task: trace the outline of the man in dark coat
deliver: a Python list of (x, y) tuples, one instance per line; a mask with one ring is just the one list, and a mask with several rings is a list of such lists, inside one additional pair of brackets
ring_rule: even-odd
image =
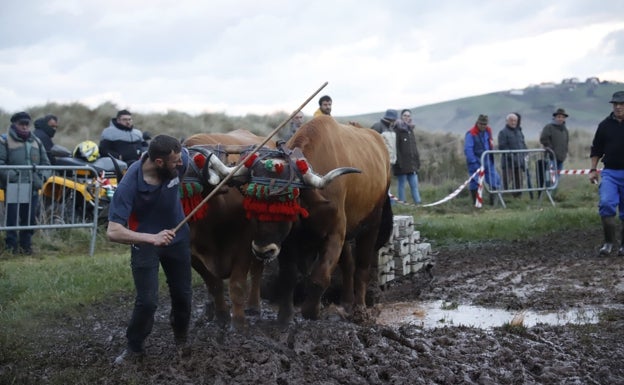
[(41, 141), (44, 146), (49, 160), (50, 160), (51, 164), (55, 164), (55, 159), (51, 154), (51, 150), (54, 145), (52, 139), (54, 136), (58, 127), (58, 118), (54, 115), (48, 114), (43, 117), (35, 120), (34, 125), (35, 129), (33, 134), (38, 137)]
[(117, 113), (116, 118), (111, 119), (109, 126), (104, 129), (101, 135), (99, 146), (98, 145), (101, 156), (110, 156), (123, 161), (129, 165), (140, 158), (142, 152), (144, 140), (141, 131), (133, 126), (132, 114), (127, 110), (122, 110)]

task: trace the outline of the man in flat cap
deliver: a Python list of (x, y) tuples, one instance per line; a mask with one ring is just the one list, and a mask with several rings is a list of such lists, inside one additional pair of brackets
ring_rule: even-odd
[[(489, 120), (488, 115), (480, 114), (474, 126), (465, 134), (464, 149), (469, 175), (473, 175), (481, 166), (481, 157), (483, 153), (494, 149), (492, 129), (488, 124)], [(483, 165), (485, 174), (484, 177), (486, 183), (490, 186), (490, 190), (494, 191), (501, 189), (501, 180), (500, 176), (497, 172), (492, 157), (487, 157)], [(476, 203), (478, 184), (477, 178), (473, 178), (470, 182), (469, 187), (472, 205)], [(490, 204), (494, 204), (494, 196), (490, 193)]]
[(540, 136), (540, 142), (544, 148), (549, 149), (553, 151), (556, 159), (552, 159), (555, 162), (557, 179), (559, 177), (559, 173), (563, 168), (563, 163), (568, 155), (569, 133), (566, 124), (566, 118), (569, 116), (563, 108), (558, 108), (552, 115), (553, 117), (551, 122), (544, 126)]
[[(11, 117), (11, 123), (6, 136), (0, 137), (0, 165), (50, 165), (44, 145), (30, 130), (31, 118), (27, 112), (18, 112)], [(7, 203), (6, 220), (6, 226), (22, 225), (21, 226), (35, 225), (35, 218), (38, 211), (38, 191), (49, 174), (49, 170), (45, 171), (2, 169), (0, 173), (0, 186), (6, 190), (8, 184), (15, 183), (30, 185), (30, 203)], [(6, 231), (5, 249), (14, 254), (21, 253), (28, 255), (33, 253), (31, 240), (34, 230), (27, 229), (19, 231)]]
[[(619, 91), (614, 93), (610, 102), (612, 106), (612, 113), (598, 125), (593, 139), (590, 152), (591, 163), (589, 175), (590, 182), (597, 183), (601, 179), (599, 190), (599, 213), (602, 223), (605, 242), (598, 252), (601, 257), (610, 255), (616, 240), (616, 222), (615, 217), (619, 206), (619, 213), (621, 232), (620, 247), (618, 251), (618, 256), (624, 256), (624, 214), (621, 209), (624, 205), (624, 159), (622, 155), (624, 151), (624, 91)], [(604, 167), (598, 174), (597, 167), (599, 159), (603, 161)]]

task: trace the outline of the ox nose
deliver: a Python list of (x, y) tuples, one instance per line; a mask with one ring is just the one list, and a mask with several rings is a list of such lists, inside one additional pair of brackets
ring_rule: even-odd
[(273, 243), (264, 246), (260, 246), (254, 242), (252, 242), (252, 250), (254, 255), (259, 259), (267, 263), (271, 261), (277, 257), (280, 251), (280, 247), (277, 244)]

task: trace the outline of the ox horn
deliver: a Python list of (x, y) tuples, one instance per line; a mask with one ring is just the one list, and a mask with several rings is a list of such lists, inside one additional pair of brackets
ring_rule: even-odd
[[(231, 167), (227, 166), (216, 156), (211, 156), (209, 160), (210, 168), (211, 170), (214, 169), (218, 175), (214, 174), (219, 178), (228, 175), (233, 172), (236, 168), (236, 166)], [(248, 176), (249, 170), (244, 166), (238, 168), (232, 177)]]
[(356, 168), (350, 167), (341, 167), (333, 170), (321, 177), (310, 170), (303, 175), (303, 179), (306, 184), (313, 187), (321, 189), (325, 187), (337, 177), (343, 175), (353, 173), (361, 173), (361, 170)]

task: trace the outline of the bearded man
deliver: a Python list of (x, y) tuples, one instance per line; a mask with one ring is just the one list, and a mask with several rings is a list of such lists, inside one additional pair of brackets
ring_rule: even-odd
[(187, 344), (187, 337), (191, 311), (191, 278), (190, 233), (188, 225), (184, 225), (177, 233), (172, 230), (185, 218), (179, 195), (180, 176), (185, 173), (189, 160), (188, 153), (176, 138), (166, 135), (158, 135), (151, 140), (147, 152), (136, 162), (131, 165), (117, 187), (110, 206), (107, 236), (111, 241), (131, 245), (131, 266), (136, 292), (135, 303), (131, 319), (126, 331), (127, 343), (126, 349), (115, 360), (115, 364), (121, 364), (128, 360), (135, 361), (142, 358), (144, 354), (144, 341), (152, 331), (154, 316), (158, 303), (158, 273), (160, 264), (165, 274), (171, 297), (171, 307), (170, 320), (178, 353), (185, 356), (191, 352)]

